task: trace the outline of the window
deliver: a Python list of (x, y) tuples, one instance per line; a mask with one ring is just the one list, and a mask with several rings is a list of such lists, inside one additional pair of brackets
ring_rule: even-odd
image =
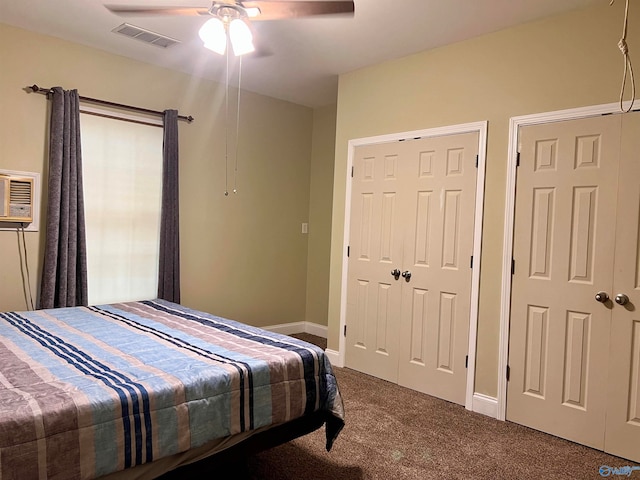
[(83, 115), (81, 120), (82, 136), (83, 173), (87, 242), (88, 296), (89, 305), (155, 298), (157, 294), (162, 178), (162, 156), (163, 134), (162, 128), (88, 115)]

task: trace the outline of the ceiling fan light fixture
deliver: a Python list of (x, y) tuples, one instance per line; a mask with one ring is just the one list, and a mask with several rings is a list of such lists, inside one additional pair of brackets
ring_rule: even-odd
[(236, 18), (229, 23), (229, 36), (235, 56), (240, 56), (254, 51), (255, 49), (253, 42), (253, 36), (249, 27), (243, 20)]
[(224, 24), (220, 18), (211, 18), (200, 28), (199, 35), (204, 43), (205, 48), (209, 49), (221, 55), (225, 54), (227, 41), (226, 33)]
[(260, 15), (261, 11), (259, 7), (248, 7), (244, 9), (245, 12), (249, 18), (254, 18)]

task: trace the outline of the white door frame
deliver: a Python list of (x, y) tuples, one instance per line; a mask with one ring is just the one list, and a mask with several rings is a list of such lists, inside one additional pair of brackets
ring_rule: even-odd
[[(502, 286), (501, 291), (501, 306), (498, 369), (498, 378), (497, 419), (506, 420), (506, 408), (507, 386), (506, 374), (508, 363), (509, 331), (509, 324), (511, 303), (513, 243), (515, 212), (516, 165), (519, 146), (519, 128), (525, 126), (571, 120), (607, 114), (620, 113), (620, 103), (613, 103), (513, 117), (510, 119), (507, 174), (503, 252)], [(624, 109), (629, 108), (631, 102), (624, 102)]]
[(487, 121), (435, 128), (353, 139), (348, 142), (348, 156), (346, 176), (345, 217), (344, 229), (341, 292), (339, 349), (336, 361), (332, 360), (337, 366), (345, 366), (346, 348), (344, 330), (346, 322), (347, 288), (347, 276), (348, 272), (347, 249), (349, 244), (352, 183), (351, 174), (356, 147), (366, 145), (372, 145), (393, 142), (401, 140), (469, 133), (479, 133), (478, 156), (478, 167), (476, 185), (475, 212), (474, 221), (474, 267), (472, 273), (472, 282), (469, 327), (469, 358), (467, 372), (467, 384), (465, 406), (468, 410), (472, 410), (474, 384), (479, 291), (482, 229), (484, 196), (487, 132)]

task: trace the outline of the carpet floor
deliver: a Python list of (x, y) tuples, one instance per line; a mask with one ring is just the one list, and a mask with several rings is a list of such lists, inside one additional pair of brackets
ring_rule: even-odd
[[(600, 466), (632, 467), (638, 464), (509, 422), (504, 422), (479, 414), (467, 411), (464, 407), (422, 394), (346, 368), (334, 368), (345, 406), (346, 425), (330, 453), (324, 450), (324, 428), (288, 443), (213, 471), (204, 468), (199, 478), (227, 478), (241, 480), (358, 480), (499, 479), (601, 479)], [(304, 334), (295, 336), (327, 348), (322, 338)], [(628, 478), (640, 478), (640, 471), (630, 470)], [(622, 475), (610, 474), (614, 478)]]

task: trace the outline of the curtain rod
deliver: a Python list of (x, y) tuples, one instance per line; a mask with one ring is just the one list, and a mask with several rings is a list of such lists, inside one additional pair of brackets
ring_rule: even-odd
[[(159, 116), (163, 116), (163, 112), (129, 105), (116, 103), (112, 102), (83, 96), (79, 96), (79, 100), (83, 101), (118, 108), (126, 109), (143, 113)], [(41, 88), (35, 84), (25, 88), (33, 92), (47, 95), (51, 92), (51, 88), (47, 89)], [(191, 116), (178, 115), (177, 119), (186, 121), (190, 123), (195, 119)]]

